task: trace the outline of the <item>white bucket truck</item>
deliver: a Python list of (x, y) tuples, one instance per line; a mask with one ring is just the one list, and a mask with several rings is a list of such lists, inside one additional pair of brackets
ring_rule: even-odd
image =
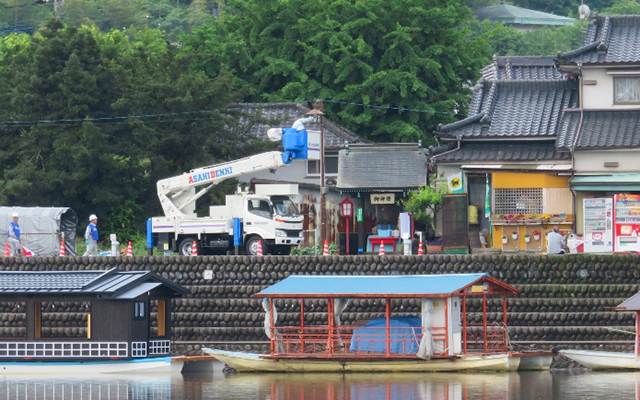
[[(317, 134), (305, 131), (303, 124), (312, 118), (297, 120), (292, 128), (275, 128), (268, 131), (269, 138), (273, 141), (282, 140), (284, 152), (272, 151), (226, 163), (198, 168), (181, 175), (157, 181), (157, 191), (165, 216), (150, 218), (147, 223), (147, 249), (155, 247), (161, 251), (175, 251), (182, 255), (191, 255), (194, 240), (198, 247), (199, 255), (203, 252), (223, 254), (237, 246), (241, 246), (247, 254), (257, 254), (258, 242), (262, 241), (263, 251), (288, 255), (293, 246), (297, 246), (302, 242), (303, 218), (290, 196), (299, 194), (297, 185), (256, 185), (256, 193), (240, 191), (235, 194), (226, 196), (226, 204), (222, 206), (210, 206), (208, 217), (197, 217), (195, 202), (214, 186), (225, 180), (256, 172), (285, 166), (295, 159), (319, 159), (319, 139)], [(197, 186), (204, 187), (196, 191)]]

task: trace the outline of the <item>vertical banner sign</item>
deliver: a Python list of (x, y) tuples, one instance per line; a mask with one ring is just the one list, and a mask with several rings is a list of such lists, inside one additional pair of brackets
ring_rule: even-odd
[(357, 209), (356, 216), (356, 221), (359, 222), (363, 222), (363, 211), (362, 207), (358, 207)]
[(464, 193), (463, 180), (463, 176), (462, 172), (458, 172), (460, 173), (449, 175), (447, 178), (448, 188), (451, 192), (452, 193), (456, 194), (460, 193)]
[(491, 217), (491, 190), (489, 180), (489, 175), (487, 172), (486, 177), (486, 185), (485, 206), (485, 212), (484, 214), (486, 219), (490, 219)]

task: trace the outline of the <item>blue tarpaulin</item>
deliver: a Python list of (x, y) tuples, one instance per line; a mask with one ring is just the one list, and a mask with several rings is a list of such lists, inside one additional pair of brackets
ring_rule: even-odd
[[(413, 354), (417, 353), (421, 336), (421, 319), (416, 316), (408, 316), (406, 317), (391, 317), (389, 322), (390, 326), (390, 337), (391, 343), (390, 352), (394, 354)], [(386, 318), (372, 319), (365, 325), (354, 330), (350, 348), (350, 352), (365, 352), (386, 353)]]

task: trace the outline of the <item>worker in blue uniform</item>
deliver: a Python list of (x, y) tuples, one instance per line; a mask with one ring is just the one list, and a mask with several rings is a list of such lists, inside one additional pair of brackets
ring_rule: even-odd
[(22, 256), (21, 246), (22, 248), (21, 241), (20, 226), (18, 222), (19, 218), (19, 214), (15, 211), (12, 215), (12, 220), (9, 224), (7, 230), (7, 241), (9, 244), (10, 252), (10, 256)]
[(99, 235), (97, 227), (98, 218), (94, 213), (89, 218), (90, 223), (87, 226), (85, 233), (85, 242), (87, 246), (87, 249), (83, 256), (96, 256), (98, 252), (97, 243), (99, 239)]

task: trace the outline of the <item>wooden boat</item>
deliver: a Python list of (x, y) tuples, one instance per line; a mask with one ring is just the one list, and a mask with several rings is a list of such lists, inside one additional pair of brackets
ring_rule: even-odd
[[(203, 352), (239, 371), (254, 372), (407, 372), (452, 371), (500, 371), (517, 370), (522, 363), (528, 369), (549, 369), (552, 352), (520, 353), (509, 351), (506, 321), (507, 296), (516, 294), (519, 290), (485, 274), (450, 274), (446, 275), (379, 276), (291, 276), (255, 295), (263, 299), (262, 305), (265, 311), (265, 333), (270, 340), (270, 354), (252, 354), (205, 348)], [(361, 302), (373, 300), (384, 306), (384, 316), (363, 323), (342, 324), (341, 317), (352, 298)], [(276, 301), (285, 309), (300, 309), (299, 325), (277, 326)], [(326, 321), (318, 321), (317, 309), (319, 302), (326, 302)], [(415, 307), (416, 298), (420, 309), (420, 317), (407, 315), (406, 307)], [(467, 308), (482, 312), (482, 323), (476, 323)], [(316, 312), (305, 314), (305, 304), (310, 304)], [(497, 298), (497, 302), (489, 302), (489, 298)], [(488, 308), (498, 311), (489, 313)]]
[(180, 373), (183, 366), (183, 362), (179, 360), (173, 361), (179, 357), (151, 357), (127, 360), (79, 361), (58, 362), (52, 361), (45, 361), (35, 362), (31, 361), (21, 362), (0, 362), (0, 371), (4, 374), (49, 375), (61, 375), (70, 376), (82, 374), (82, 376), (94, 374), (136, 374), (147, 373), (160, 374)]
[(560, 350), (559, 353), (584, 366), (589, 368), (598, 370), (603, 369), (625, 369), (629, 370), (634, 369), (640, 369), (640, 358), (632, 353), (582, 350)]
[(171, 349), (171, 299), (189, 293), (186, 289), (152, 272), (126, 272), (115, 269), (104, 271), (62, 271), (26, 272), (0, 271), (0, 320), (14, 322), (0, 325), (0, 371), (4, 374), (64, 374), (69, 375), (99, 373), (165, 373), (182, 368), (183, 359), (172, 362)]
[(285, 359), (265, 358), (258, 354), (235, 352), (205, 348), (202, 350), (235, 370), (245, 372), (441, 372), (464, 371), (502, 371), (517, 370), (520, 359), (509, 357), (509, 354), (478, 355), (460, 356), (454, 360), (446, 359), (423, 360), (419, 359), (386, 359), (382, 357), (377, 360), (359, 359)]
[[(580, 364), (589, 368), (598, 370), (611, 369), (622, 369), (627, 370), (640, 369), (640, 292), (633, 296), (614, 308), (619, 311), (631, 311), (635, 312), (636, 321), (635, 326), (635, 349), (633, 353), (599, 351), (585, 350), (576, 350), (568, 349), (559, 351), (560, 354)], [(633, 334), (632, 331), (627, 333)]]

